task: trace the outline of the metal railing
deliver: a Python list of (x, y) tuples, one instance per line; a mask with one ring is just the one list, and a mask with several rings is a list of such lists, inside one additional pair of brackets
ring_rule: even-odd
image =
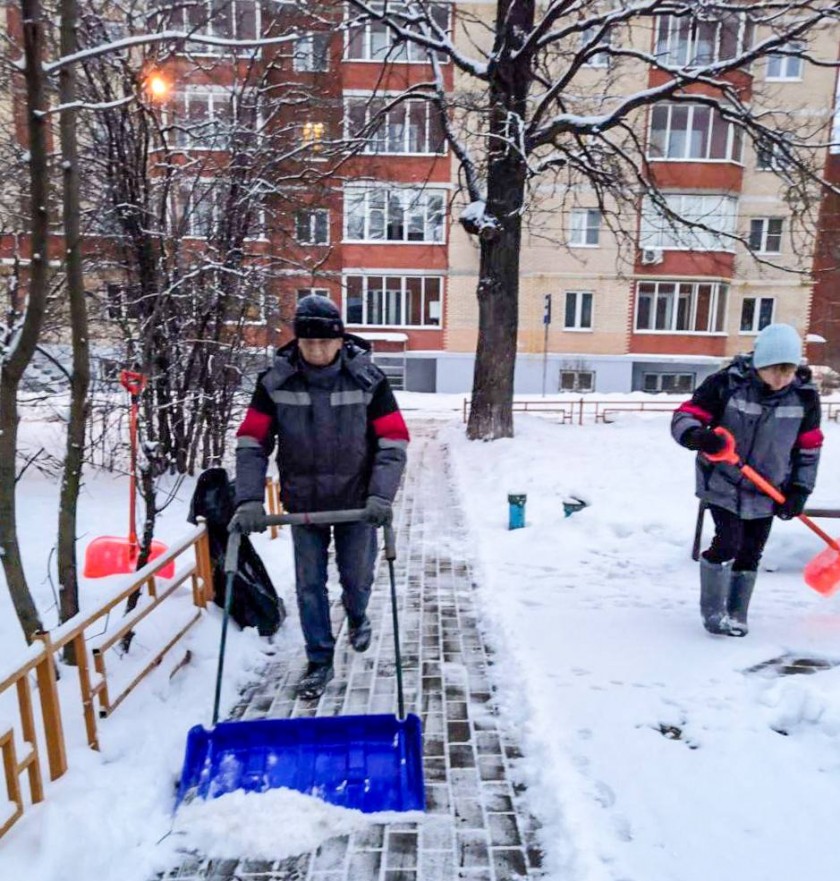
[[(515, 399), (513, 403), (513, 411), (554, 417), (561, 424), (573, 424), (582, 425), (589, 420), (597, 424), (610, 424), (620, 412), (673, 412), (684, 398), (664, 400), (614, 399), (595, 399), (588, 395), (573, 399)], [(824, 419), (840, 423), (840, 401), (822, 401)], [(463, 402), (462, 416), (464, 423), (468, 419), (470, 407), (470, 398), (465, 397)]]
[[(23, 816), (27, 800), (23, 797), (22, 776), (28, 774), (30, 803), (34, 804), (44, 800), (42, 746), (46, 753), (50, 780), (57, 780), (68, 768), (61, 705), (56, 673), (59, 654), (66, 646), (72, 646), (77, 666), (83, 719), (89, 747), (99, 749), (97, 718), (107, 717), (152, 669), (158, 666), (173, 646), (199, 619), (212, 593), (212, 568), (206, 527), (200, 524), (175, 545), (136, 573), (130, 583), (92, 612), (77, 615), (54, 630), (37, 634), (21, 662), (5, 675), (0, 672), (0, 699), (15, 689), (18, 718), (0, 722), (0, 747), (8, 801), (15, 806), (5, 819), (0, 816), (0, 838)], [(171, 597), (175, 597), (186, 582), (190, 583), (192, 604), (195, 610), (162, 647), (156, 647), (152, 656), (128, 683), (117, 689), (111, 689), (105, 654)], [(135, 591), (141, 591), (141, 604), (112, 630), (107, 627), (108, 617), (113, 609), (126, 602)], [(176, 569), (175, 577), (159, 585), (160, 569), (194, 550), (194, 560), (185, 568)], [(20, 732), (24, 748), (19, 753), (15, 732)], [(95, 627), (105, 631), (91, 637), (89, 631)], [(33, 694), (33, 675), (37, 701)]]
[[(672, 412), (679, 405), (675, 400), (601, 399), (594, 399), (588, 395), (572, 399), (514, 399), (513, 411), (553, 416), (562, 424), (574, 424), (581, 425), (590, 420), (596, 423), (610, 423), (618, 412)], [(468, 420), (471, 399), (464, 397), (462, 416), (464, 422)]]

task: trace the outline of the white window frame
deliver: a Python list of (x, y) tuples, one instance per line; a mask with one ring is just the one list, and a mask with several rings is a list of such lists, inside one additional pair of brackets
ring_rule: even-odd
[[(209, 85), (189, 85), (175, 96), (175, 106), (179, 114), (173, 116), (173, 143), (179, 149), (190, 151), (227, 151), (230, 147), (230, 137), (220, 138), (211, 126), (219, 122), (232, 128), (235, 124), (236, 111), (235, 96), (232, 90), (221, 86)], [(189, 122), (190, 105), (199, 102), (206, 105), (207, 115), (206, 122), (202, 124), (209, 131), (213, 131), (214, 144), (209, 144), (202, 139), (193, 137), (190, 130), (193, 124)]]
[[(782, 245), (784, 230), (784, 218), (780, 217), (768, 217), (758, 217), (750, 219), (750, 229), (748, 237), (750, 248), (757, 253), (768, 254), (780, 254), (782, 251)], [(757, 224), (761, 224), (759, 235), (759, 247), (755, 248), (753, 244), (753, 238), (754, 228)], [(778, 238), (778, 247), (769, 249), (768, 244), (771, 238), (774, 239)], [(771, 223), (778, 224), (778, 232), (770, 233), (770, 227)]]
[[(214, 0), (197, 0), (195, 2), (175, 10), (173, 24), (181, 27), (187, 32), (230, 39), (258, 39), (261, 34), (261, 3), (257, 0), (244, 0), (254, 6), (254, 35), (239, 34), (239, 22), (238, 7), (243, 0), (227, 0), (224, 9), (230, 9), (233, 34), (219, 33), (219, 23), (211, 14)], [(259, 47), (248, 47), (216, 46), (200, 43), (188, 42), (185, 54), (197, 56), (216, 56), (224, 54), (233, 54), (246, 57), (256, 57), (259, 52)], [(197, 30), (190, 20), (190, 11), (198, 8), (203, 5), (207, 10), (206, 20), (201, 30)]]
[[(611, 57), (609, 51), (595, 51), (586, 60), (582, 66), (595, 69), (606, 69), (610, 67)], [(584, 51), (588, 48), (594, 37), (595, 30), (601, 30), (602, 24), (596, 24), (587, 28), (580, 33), (580, 41), (579, 50)], [(596, 45), (608, 50), (611, 46), (611, 42), (609, 33), (607, 33), (603, 39)]]
[[(752, 336), (756, 335), (768, 324), (773, 323), (776, 309), (776, 301), (774, 297), (744, 297), (742, 304), (741, 313), (739, 317), (739, 335), (746, 336)], [(761, 312), (762, 304), (770, 302), (770, 318), (764, 325), (761, 321)], [(752, 302), (752, 318), (749, 328), (744, 329), (744, 317), (748, 302)]]
[[(596, 382), (596, 374), (594, 370), (588, 370), (570, 369), (560, 368), (558, 378), (558, 392), (563, 393), (578, 393), (583, 394), (595, 392)], [(563, 387), (563, 376), (573, 376), (573, 386), (571, 389)], [(581, 377), (585, 375), (590, 377), (589, 387), (581, 388)]]
[[(696, 384), (696, 374), (682, 371), (667, 371), (663, 372), (647, 371), (642, 373), (642, 391), (647, 393), (656, 394), (660, 393), (673, 394), (682, 394), (691, 393)], [(686, 390), (677, 389), (673, 391), (663, 390), (662, 386), (664, 377), (688, 377), (691, 382), (691, 390)], [(648, 378), (654, 378), (655, 382), (656, 388), (651, 390), (645, 387), (647, 383)]]
[[(342, 282), (343, 294), (343, 314), (345, 322), (348, 326), (361, 327), (389, 327), (425, 330), (442, 330), (445, 311), (445, 275), (417, 272), (408, 274), (403, 270), (382, 270), (366, 272), (345, 271)], [(369, 280), (374, 279), (385, 279), (388, 278), (400, 278), (401, 323), (371, 323), (368, 307)], [(438, 313), (437, 324), (406, 324), (407, 295), (408, 280), (422, 279), (422, 287), (420, 311), (422, 317), (426, 312), (426, 282), (431, 279), (437, 281), (438, 289)], [(351, 321), (348, 314), (349, 304), (348, 280), (352, 278), (362, 280), (362, 322)]]
[[(367, 137), (361, 153), (374, 155), (441, 156), (446, 155), (448, 148), (445, 134), (441, 129), (441, 142), (439, 150), (434, 150), (431, 143), (432, 115), (439, 112), (432, 102), (420, 99), (406, 100), (390, 109), (381, 119), (376, 131)], [(372, 99), (387, 103), (388, 97), (369, 96), (349, 96), (345, 98), (345, 136), (348, 141), (358, 134), (352, 130), (354, 126), (351, 116), (354, 109), (364, 109), (364, 127), (369, 126), (372, 118), (376, 117), (377, 111), (372, 105)], [(425, 112), (423, 140), (424, 149), (418, 152), (410, 150), (410, 129), (409, 122), (412, 106), (424, 105)], [(394, 124), (401, 124), (403, 129), (401, 146), (392, 144), (390, 133)], [(395, 146), (400, 149), (391, 149)]]
[[(303, 246), (322, 246), (330, 244), (330, 213), (328, 209), (318, 208), (311, 208), (309, 209), (301, 209), (295, 212), (294, 220), (295, 224), (295, 239), (297, 243)], [(298, 235), (300, 229), (299, 220), (304, 215), (308, 215), (309, 239), (307, 240), (301, 239)], [(318, 241), (317, 234), (319, 217), (326, 217), (326, 238), (322, 241)]]
[[(294, 43), (293, 68), (295, 72), (309, 73), (320, 72), (326, 72), (330, 70), (330, 46), (333, 32), (327, 31), (314, 31), (298, 38)], [(323, 54), (319, 56), (316, 52), (316, 46), (319, 41), (323, 41)], [(315, 65), (319, 58), (323, 58), (325, 66), (321, 67)]]
[[(660, 63), (667, 66), (690, 68), (703, 66), (736, 57), (744, 52), (749, 43), (753, 29), (752, 25), (743, 14), (732, 13), (732, 17), (738, 20), (738, 32), (735, 42), (735, 54), (724, 58), (723, 51), (724, 27), (729, 23), (722, 20), (712, 21), (682, 16), (660, 16), (657, 20), (656, 31), (654, 39), (654, 54)], [(701, 28), (711, 25), (714, 29), (712, 57), (707, 60), (695, 61)]]
[[(397, 52), (392, 51), (394, 44), (390, 31), (386, 31), (387, 45), (382, 52), (378, 50), (372, 52), (372, 27), (378, 23), (369, 20), (360, 26), (363, 31), (362, 41), (364, 45), (362, 57), (350, 57), (351, 42), (354, 38), (354, 33), (359, 27), (346, 26), (343, 59), (346, 62), (370, 64), (430, 64), (425, 48), (414, 43), (404, 42)], [(452, 4), (448, 2), (435, 2), (430, 5), (446, 11), (447, 17), (446, 32), (451, 35), (452, 27)], [(449, 59), (447, 53), (438, 53), (437, 64), (449, 64)], [(370, 5), (374, 10), (381, 11), (384, 7), (382, 0), (372, 0)], [(389, 10), (393, 12), (399, 4), (393, 0), (389, 0)], [(352, 20), (355, 16), (352, 10), (348, 9), (346, 21)]]
[[(570, 247), (583, 248), (596, 248), (600, 246), (600, 231), (602, 215), (600, 209), (584, 208), (570, 210), (569, 219), (569, 234), (568, 243)], [(595, 241), (589, 241), (592, 237)]]
[[(801, 81), (804, 68), (804, 60), (802, 56), (783, 53), (769, 53), (766, 58), (765, 79), (769, 82), (792, 82)], [(805, 51), (805, 45), (800, 42), (793, 42), (787, 47), (794, 51)], [(772, 70), (778, 65), (777, 72)]]
[[(209, 237), (196, 226), (196, 213), (192, 202), (197, 195), (200, 201), (210, 197), (210, 220), (212, 229), (218, 225), (222, 216), (223, 207), (220, 201), (223, 182), (220, 178), (200, 177), (182, 185), (179, 189), (175, 190), (175, 218), (183, 232), (183, 238), (206, 241)], [(266, 217), (264, 204), (260, 202), (254, 232), (244, 238), (248, 241), (266, 241)], [(185, 220), (184, 213), (188, 212)]]
[[(181, 187), (177, 195), (178, 216), (181, 221), (184, 232), (184, 238), (203, 240), (207, 240), (208, 236), (198, 225), (198, 219), (209, 216), (212, 228), (217, 225), (221, 216), (221, 207), (219, 199), (219, 190), (214, 179), (208, 177), (190, 181)], [(209, 204), (209, 215), (203, 213)], [(197, 213), (196, 203), (202, 206)]]
[[(691, 162), (741, 164), (743, 155), (743, 135), (732, 122), (727, 122), (721, 119), (719, 123), (727, 126), (726, 158), (714, 158), (710, 156), (716, 117), (719, 118), (716, 110), (705, 105), (685, 103), (666, 103), (652, 105), (649, 115), (648, 126), (647, 157), (650, 162)], [(690, 152), (692, 140), (691, 134), (694, 130), (694, 117), (697, 110), (708, 110), (710, 114), (710, 122), (703, 156), (692, 156)], [(655, 113), (666, 109), (668, 113), (664, 142), (664, 156), (653, 155), (652, 151)], [(684, 132), (685, 146), (682, 155), (676, 156), (667, 155), (671, 152), (672, 133), (676, 131)], [(685, 129), (673, 129), (672, 124), (675, 111), (683, 109), (687, 110), (687, 124)]]
[(777, 173), (786, 171), (791, 162), (790, 158), (781, 152), (781, 145), (775, 141), (756, 144), (756, 170)]
[[(594, 325), (594, 308), (595, 304), (593, 292), (584, 290), (571, 290), (565, 292), (563, 307), (564, 307), (563, 318), (564, 323), (563, 328), (565, 332), (580, 332), (589, 333), (593, 331)], [(575, 301), (574, 314), (574, 323), (571, 325), (566, 324), (567, 308), (569, 297), (573, 297)], [(589, 297), (589, 313), (590, 323), (586, 327), (582, 323), (583, 305), (585, 297)]]
[(257, 304), (259, 317), (254, 320), (243, 320), (243, 325), (248, 326), (265, 326), (268, 322), (268, 307), (267, 296), (264, 291), (258, 294), (259, 299), (259, 303)]
[[(726, 333), (726, 311), (728, 303), (729, 287), (728, 283), (717, 281), (690, 281), (674, 279), (637, 280), (635, 294), (634, 323), (634, 333), (640, 334), (719, 335)], [(707, 286), (711, 288), (706, 329), (696, 330), (699, 289)], [(670, 326), (665, 328), (656, 328), (659, 299), (673, 299), (670, 308)], [(677, 327), (680, 310), (680, 300), (688, 296), (689, 329), (681, 329)], [(639, 327), (642, 299), (652, 296), (650, 311), (650, 327)], [(642, 292), (642, 287), (654, 287), (653, 293)], [(673, 292), (664, 291), (665, 287), (673, 287)]]
[[(650, 198), (646, 196), (643, 200), (639, 234), (639, 248), (646, 249), (689, 251), (716, 251), (735, 252), (735, 241), (724, 234), (735, 235), (737, 227), (738, 199), (721, 194), (692, 193), (688, 194), (668, 193), (663, 196), (669, 209), (678, 215), (694, 222), (701, 222), (718, 230), (720, 235), (705, 230), (682, 226), (661, 215)], [(716, 227), (712, 221), (722, 221)]]
[[(346, 187), (344, 193), (344, 242), (352, 243), (447, 245), (446, 205), (447, 197), (446, 191), (441, 189), (381, 185), (362, 187)], [(393, 199), (401, 200), (403, 215), (403, 239), (388, 238), (389, 214)], [(408, 237), (410, 225), (408, 218), (412, 208), (422, 201), (424, 239), (412, 239)], [(361, 238), (352, 238), (350, 234), (351, 225), (357, 216), (357, 206), (361, 206), (363, 231)], [(371, 237), (373, 216), (378, 212), (382, 213), (382, 238)], [(441, 204), (439, 225), (433, 225), (434, 214), (429, 203), (434, 199), (440, 199)], [(426, 237), (430, 228), (440, 230), (440, 239)], [(378, 207), (370, 207), (374, 201)]]
[(328, 137), (328, 127), (326, 122), (319, 119), (307, 120), (298, 124), (300, 149), (309, 153), (309, 161), (326, 161), (327, 157), (318, 155), (324, 152)]

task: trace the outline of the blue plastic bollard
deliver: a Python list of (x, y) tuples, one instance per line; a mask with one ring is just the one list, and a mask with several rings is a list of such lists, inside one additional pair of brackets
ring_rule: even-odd
[(509, 530), (521, 528), (525, 527), (525, 506), (527, 498), (527, 494), (508, 494), (509, 510)]

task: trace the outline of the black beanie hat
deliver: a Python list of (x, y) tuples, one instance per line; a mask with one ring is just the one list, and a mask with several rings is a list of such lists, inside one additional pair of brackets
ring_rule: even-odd
[(326, 339), (341, 338), (344, 334), (344, 327), (338, 307), (327, 297), (317, 294), (309, 294), (301, 299), (297, 305), (293, 324), (295, 336), (299, 338), (312, 339)]

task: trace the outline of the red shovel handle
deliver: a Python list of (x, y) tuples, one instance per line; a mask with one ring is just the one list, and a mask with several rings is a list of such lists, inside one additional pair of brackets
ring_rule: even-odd
[(132, 396), (139, 396), (145, 388), (147, 380), (145, 375), (140, 373), (127, 370), (122, 370), (119, 375), (119, 381), (123, 388)]
[(739, 466), (739, 458), (734, 437), (729, 431), (720, 425), (713, 430), (715, 434), (723, 438), (725, 442), (724, 448), (719, 452), (714, 454), (704, 453), (705, 458), (712, 463), (725, 463)]
[[(750, 466), (741, 464), (737, 451), (733, 435), (725, 428), (719, 426), (714, 429), (715, 433), (724, 438), (726, 445), (718, 454), (704, 454), (707, 460), (714, 463), (722, 462), (733, 465), (739, 469), (741, 473), (763, 492), (779, 504), (783, 504), (786, 500), (783, 494)], [(840, 544), (803, 513), (797, 517), (810, 529), (834, 549), (840, 551)]]

